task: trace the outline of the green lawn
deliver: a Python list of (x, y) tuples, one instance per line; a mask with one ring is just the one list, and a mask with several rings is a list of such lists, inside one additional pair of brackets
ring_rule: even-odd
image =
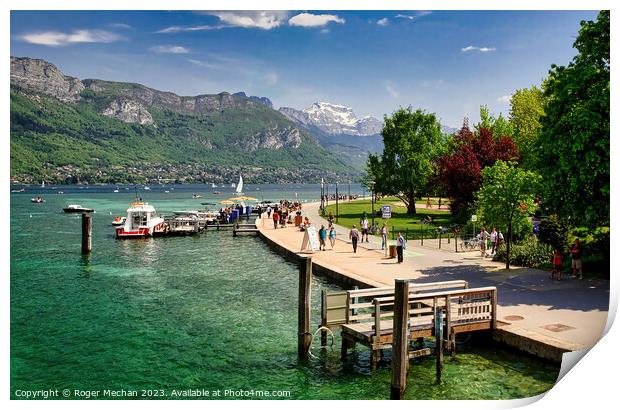
[[(401, 201), (394, 197), (386, 197), (375, 202), (375, 213), (380, 212), (383, 205), (390, 205), (392, 208), (392, 218), (387, 220), (386, 219), (391, 238), (392, 229), (396, 232), (402, 231), (403, 235), (407, 234), (408, 239), (416, 239), (423, 233), (425, 238), (434, 237), (438, 226), (448, 227), (453, 223), (451, 213), (447, 210), (426, 209), (426, 199), (417, 202), (416, 215), (406, 215), (406, 207), (397, 204)], [(338, 208), (338, 220), (337, 224), (349, 228), (354, 224), (359, 228), (360, 219), (365, 210), (368, 217), (369, 222), (371, 222), (371, 209), (372, 205), (370, 200), (358, 200), (350, 202), (346, 201), (339, 201)], [(336, 218), (336, 208), (335, 201), (330, 201), (326, 209), (326, 216), (331, 212)], [(420, 222), (426, 215), (430, 215), (435, 221), (431, 224), (420, 224)], [(375, 222), (378, 222), (381, 228), (383, 221), (380, 214), (375, 216)], [(444, 203), (442, 199), (442, 208)]]

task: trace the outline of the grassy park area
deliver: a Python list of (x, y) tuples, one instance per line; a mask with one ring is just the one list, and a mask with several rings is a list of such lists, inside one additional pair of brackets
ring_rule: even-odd
[[(389, 232), (401, 230), (410, 239), (416, 238), (423, 233), (425, 237), (434, 237), (438, 227), (449, 227), (453, 222), (452, 216), (446, 206), (446, 209), (436, 209), (438, 202), (438, 198), (431, 198), (431, 204), (434, 208), (426, 208), (427, 199), (416, 202), (416, 215), (407, 215), (407, 210), (403, 203), (396, 197), (385, 197), (376, 201), (374, 206), (375, 212), (375, 220), (381, 228), (384, 221), (381, 217), (381, 209), (383, 205), (391, 205), (391, 218), (386, 220)], [(372, 206), (371, 199), (350, 201), (344, 200), (338, 202), (338, 225), (349, 228), (354, 224), (359, 228), (360, 219), (365, 211), (371, 223)], [(336, 202), (331, 200), (326, 208), (326, 216), (331, 212), (336, 219)], [(419, 223), (427, 216), (431, 217), (434, 222), (427, 224)], [(446, 204), (448, 200), (442, 199), (442, 207)]]

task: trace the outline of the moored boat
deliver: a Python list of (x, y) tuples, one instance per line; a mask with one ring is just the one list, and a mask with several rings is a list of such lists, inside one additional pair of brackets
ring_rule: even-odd
[(38, 197), (31, 198), (31, 202), (34, 203), (44, 203), (45, 201), (42, 197), (38, 196)]
[(80, 205), (74, 204), (72, 204), (62, 209), (66, 213), (75, 213), (88, 212), (92, 211), (92, 209), (83, 207)]
[(116, 234), (117, 238), (139, 238), (152, 236), (156, 233), (162, 232), (165, 227), (165, 220), (157, 215), (154, 207), (144, 202), (132, 202), (127, 211), (127, 216), (123, 224), (116, 228)]

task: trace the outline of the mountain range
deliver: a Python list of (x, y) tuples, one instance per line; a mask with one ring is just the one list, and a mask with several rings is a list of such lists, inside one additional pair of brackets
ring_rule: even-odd
[(64, 75), (56, 66), (43, 60), (11, 57), (11, 177), (13, 182), (34, 182), (44, 179), (51, 182), (136, 182), (159, 180), (171, 180), (179, 182), (222, 181), (242, 171), (247, 182), (303, 182), (318, 181), (322, 177), (334, 179), (338, 176), (356, 177), (360, 173), (320, 145), (315, 137), (270, 107), (270, 100), (226, 93), (186, 97), (136, 84), (90, 79), (82, 80)]
[(381, 152), (383, 148), (381, 133), (383, 122), (371, 116), (357, 118), (352, 108), (326, 102), (317, 102), (302, 110), (284, 106), (275, 111), (269, 97), (249, 96), (244, 92), (180, 96), (171, 92), (161, 91), (139, 84), (67, 77), (53, 64), (39, 59), (11, 57), (11, 178), (13, 182), (34, 182), (44, 179), (51, 182), (132, 182), (170, 180), (180, 182), (225, 181), (242, 171), (247, 182), (307, 182), (339, 177), (349, 179), (358, 177), (363, 170), (369, 153)]

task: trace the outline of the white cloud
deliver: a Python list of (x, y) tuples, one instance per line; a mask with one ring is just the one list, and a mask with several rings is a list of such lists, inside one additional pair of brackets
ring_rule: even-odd
[(133, 28), (129, 25), (124, 23), (111, 23), (110, 26), (116, 28), (126, 29), (130, 29)]
[(399, 14), (395, 16), (395, 18), (399, 18), (413, 20), (415, 19), (415, 16)]
[(394, 17), (396, 18), (407, 19), (412, 21), (428, 15), (432, 14), (432, 11), (415, 11), (413, 15), (405, 14), (399, 14)]
[(496, 51), (496, 47), (481, 47), (470, 45), (469, 46), (462, 48), (461, 51), (463, 52), (478, 51), (483, 53)]
[(217, 64), (210, 63), (200, 60), (192, 59), (188, 59), (189, 62), (195, 65), (203, 68), (214, 69), (221, 69), (222, 67), (221, 65)]
[(385, 83), (385, 88), (388, 93), (393, 98), (399, 98), (400, 94), (398, 91), (390, 81), (389, 81)]
[(209, 14), (216, 16), (224, 23), (234, 26), (248, 28), (258, 28), (268, 30), (278, 27), (285, 23), (288, 16), (288, 11), (220, 11), (218, 12), (209, 12)]
[(377, 21), (377, 24), (381, 26), (385, 26), (389, 24), (389, 19), (387, 18), (382, 18)]
[(190, 52), (190, 50), (182, 46), (164, 45), (159, 45), (151, 48), (154, 52), (159, 53), (183, 54), (186, 54)]
[(321, 27), (326, 25), (331, 22), (340, 24), (344, 24), (345, 20), (341, 18), (336, 15), (328, 14), (324, 14), (318, 15), (307, 13), (301, 13), (290, 18), (288, 22), (290, 26), (313, 27)]
[(167, 27), (156, 32), (157, 33), (171, 33), (184, 32), (199, 31), (212, 30), (216, 30), (230, 26), (219, 25), (215, 26), (211, 25), (201, 25), (199, 26), (173, 26)]
[(509, 104), (508, 103), (512, 102), (511, 101), (511, 95), (505, 95), (497, 98), (497, 102)]
[(85, 29), (81, 30), (77, 30), (71, 33), (65, 33), (52, 31), (44, 32), (37, 32), (26, 34), (19, 36), (20, 39), (29, 43), (53, 47), (64, 46), (76, 43), (109, 43), (120, 40), (122, 37), (115, 33), (101, 30), (90, 30)]

